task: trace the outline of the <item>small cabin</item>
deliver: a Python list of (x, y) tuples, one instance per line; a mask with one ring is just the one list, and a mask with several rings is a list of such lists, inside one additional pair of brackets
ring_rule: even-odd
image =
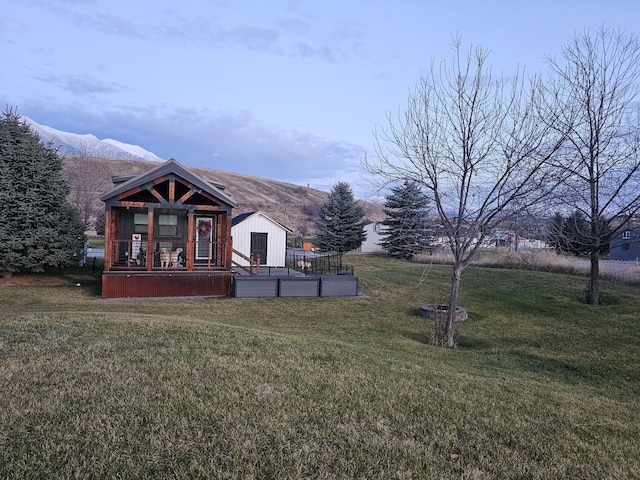
[(284, 267), (286, 263), (287, 235), (293, 234), (291, 230), (272, 219), (260, 211), (252, 211), (236, 215), (232, 221), (232, 236), (234, 243), (233, 264), (248, 267), (250, 259), (263, 266)]
[(172, 158), (165, 163), (141, 175), (130, 177), (114, 177), (114, 188), (100, 197), (105, 204), (105, 262), (102, 280), (102, 295), (106, 298), (130, 297), (199, 296), (230, 296), (231, 290), (232, 242), (231, 238), (232, 210), (238, 204), (226, 193), (223, 185), (213, 183), (191, 172)]

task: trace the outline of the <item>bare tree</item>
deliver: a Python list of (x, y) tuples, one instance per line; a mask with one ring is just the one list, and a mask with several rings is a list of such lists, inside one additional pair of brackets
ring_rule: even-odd
[(501, 215), (516, 202), (523, 208), (538, 201), (552, 185), (552, 171), (546, 166), (561, 144), (563, 138), (539, 119), (541, 86), (538, 79), (525, 80), (521, 71), (509, 78), (493, 78), (487, 63), (488, 52), (480, 47), (463, 52), (459, 38), (453, 41), (454, 57), (450, 65), (432, 63), (429, 74), (421, 80), (409, 99), (407, 108), (395, 120), (389, 115), (389, 125), (376, 133), (377, 159), (364, 161), (364, 168), (389, 184), (405, 180), (420, 183), (430, 195), (453, 255), (453, 266), (448, 307), (449, 316), (444, 331), (445, 338), (435, 338), (435, 343), (454, 347), (454, 318), (458, 302), (461, 274), (479, 250), (487, 234), (501, 219)]
[(561, 59), (547, 58), (555, 81), (549, 84), (553, 94), (546, 97), (554, 100), (550, 110), (559, 113), (549, 125), (560, 131), (571, 131), (560, 166), (567, 175), (567, 180), (559, 191), (568, 210), (582, 212), (590, 227), (582, 239), (588, 246), (590, 258), (590, 271), (586, 302), (598, 305), (600, 298), (599, 273), (600, 251), (611, 235), (621, 228), (623, 221), (640, 211), (640, 141), (637, 105), (639, 91), (637, 82), (640, 77), (640, 44), (637, 37), (602, 27), (593, 36), (588, 32), (576, 35), (563, 47)]
[(78, 157), (68, 158), (65, 159), (65, 176), (69, 185), (70, 189), (68, 200), (78, 213), (79, 217), (86, 227), (103, 207), (102, 203), (99, 199), (99, 195), (108, 189), (109, 185), (107, 181), (108, 176), (103, 173), (105, 166), (105, 161), (86, 152)]

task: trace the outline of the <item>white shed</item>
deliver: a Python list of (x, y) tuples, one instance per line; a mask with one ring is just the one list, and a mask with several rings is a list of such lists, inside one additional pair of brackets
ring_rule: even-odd
[(376, 223), (371, 223), (364, 226), (364, 230), (366, 234), (366, 238), (363, 242), (361, 246), (361, 253), (377, 253), (384, 252), (384, 250), (379, 244), (383, 239), (383, 237), (385, 226), (378, 222)]
[[(292, 230), (288, 229), (259, 211), (253, 211), (238, 215), (233, 218), (231, 232), (233, 245), (233, 249), (248, 257), (255, 259), (259, 257), (261, 265), (275, 267), (284, 267), (286, 259), (287, 235), (292, 233)], [(243, 266), (248, 266), (249, 262), (233, 252), (233, 262)]]

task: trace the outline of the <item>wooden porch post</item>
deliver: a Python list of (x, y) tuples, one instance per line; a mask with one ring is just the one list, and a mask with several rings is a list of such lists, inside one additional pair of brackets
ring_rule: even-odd
[(194, 267), (195, 259), (195, 214), (193, 210), (188, 210), (188, 226), (187, 249), (186, 256), (187, 254), (186, 263), (187, 271), (193, 271)]
[(225, 230), (225, 255), (224, 266), (225, 270), (231, 270), (232, 262), (232, 251), (233, 249), (231, 233), (231, 214), (226, 212), (223, 216), (224, 220)]
[(146, 265), (147, 271), (152, 271), (154, 266), (154, 245), (153, 247), (154, 239), (154, 213), (153, 209), (148, 209), (148, 235), (147, 244)]
[(105, 212), (105, 242), (104, 265), (104, 271), (109, 271), (112, 264), (112, 254), (113, 248), (112, 244), (113, 240), (112, 238), (113, 232), (112, 224), (113, 210), (107, 209)]

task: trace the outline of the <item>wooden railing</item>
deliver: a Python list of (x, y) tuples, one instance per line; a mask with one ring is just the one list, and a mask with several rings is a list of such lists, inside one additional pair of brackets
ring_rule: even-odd
[(232, 253), (237, 255), (249, 263), (248, 267), (240, 264), (237, 262), (232, 260), (232, 265), (236, 266), (246, 272), (250, 275), (254, 275), (254, 267), (256, 271), (255, 275), (260, 275), (260, 257), (254, 260), (253, 258), (249, 257), (234, 249), (233, 248)]

